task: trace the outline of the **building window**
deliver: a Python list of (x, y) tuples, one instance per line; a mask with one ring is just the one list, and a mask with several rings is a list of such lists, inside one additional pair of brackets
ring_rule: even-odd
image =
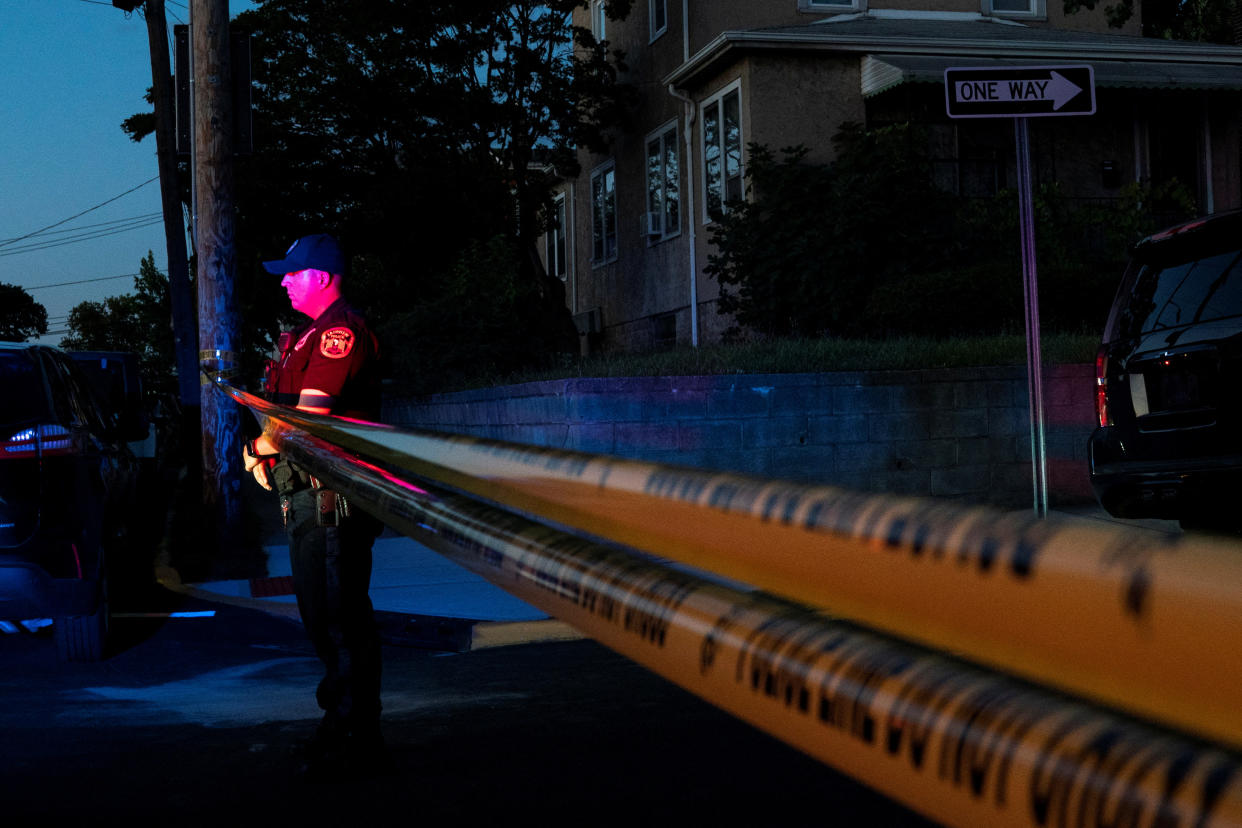
[(616, 259), (617, 253), (616, 171), (614, 162), (610, 162), (592, 173), (591, 179), (592, 231), (593, 246), (592, 257), (595, 263), (603, 263)]
[(798, 0), (798, 7), (800, 11), (822, 12), (829, 11), (843, 12), (848, 11), (867, 11), (867, 0)]
[(643, 233), (653, 240), (664, 239), (680, 233), (680, 187), (679, 151), (677, 127), (675, 122), (648, 136), (646, 144), (647, 196), (647, 211), (644, 217)]
[(567, 276), (567, 253), (566, 230), (567, 226), (566, 215), (566, 200), (563, 192), (554, 196), (552, 211), (546, 236), (546, 254), (547, 270), (549, 274), (564, 281)]
[(705, 220), (712, 221), (727, 212), (729, 204), (743, 199), (742, 128), (740, 94), (740, 83), (736, 84), (707, 100), (702, 106), (702, 130), (705, 196), (704, 200)]
[(984, 13), (1007, 17), (1035, 19), (1046, 19), (1046, 0), (982, 0)]
[(667, 16), (667, 0), (649, 0), (649, 18), (650, 40), (653, 41), (666, 32), (668, 23)]
[(659, 314), (651, 317), (653, 343), (657, 349), (670, 349), (676, 346), (677, 320), (676, 312)]
[(597, 41), (602, 41), (606, 39), (606, 26), (607, 22), (606, 11), (606, 0), (591, 0), (590, 8), (591, 18), (591, 31)]

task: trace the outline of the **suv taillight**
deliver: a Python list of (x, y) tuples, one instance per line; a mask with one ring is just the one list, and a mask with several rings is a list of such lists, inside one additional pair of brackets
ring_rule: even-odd
[(1108, 359), (1106, 346), (1101, 346), (1096, 355), (1096, 381), (1095, 402), (1097, 418), (1099, 426), (1105, 427), (1113, 424), (1109, 415), (1107, 399), (1108, 384), (1107, 375)]
[(80, 451), (79, 441), (73, 433), (59, 425), (49, 424), (26, 428), (11, 434), (0, 443), (0, 457), (11, 459), (73, 454)]

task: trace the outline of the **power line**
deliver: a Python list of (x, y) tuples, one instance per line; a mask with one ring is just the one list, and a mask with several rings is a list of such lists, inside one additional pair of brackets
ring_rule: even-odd
[[(158, 211), (137, 216), (111, 220), (94, 224), (80, 225), (74, 228), (67, 228), (60, 230), (54, 230), (42, 232), (37, 232), (27, 237), (40, 236), (48, 236), (61, 235), (67, 233), (71, 233), (94, 228), (120, 224), (141, 219), (149, 219), (155, 217), (162, 216), (162, 212)], [(18, 240), (16, 239), (0, 239), (0, 243), (5, 243)]]
[(162, 218), (158, 217), (146, 220), (136, 219), (130, 220), (129, 224), (106, 230), (99, 230), (52, 241), (43, 241), (7, 250), (0, 251), (0, 258), (23, 253), (39, 251), (81, 242), (115, 235), (132, 230), (145, 228), (162, 223)]
[[(47, 226), (23, 235), (0, 242), (1, 247), (41, 234), (48, 230), (60, 226), (117, 200), (157, 180), (159, 176), (157, 175), (120, 194), (69, 217)], [(81, 0), (86, 3), (91, 0)]]
[(28, 292), (42, 289), (83, 284), (126, 278), (133, 278), (142, 275), (139, 273), (132, 273), (128, 274), (121, 274), (116, 276), (104, 277), (50, 284), (33, 286), (24, 288)]

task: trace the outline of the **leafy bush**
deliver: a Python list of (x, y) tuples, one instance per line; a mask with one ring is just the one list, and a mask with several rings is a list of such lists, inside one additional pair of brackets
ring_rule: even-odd
[[(720, 310), (736, 319), (730, 338), (817, 337), (972, 336), (1023, 330), (1022, 272), (1017, 198), (1010, 190), (989, 199), (957, 198), (934, 187), (921, 130), (906, 124), (870, 130), (848, 123), (834, 139), (839, 151), (833, 165), (807, 163), (805, 146), (784, 148), (779, 159), (765, 146), (751, 144), (747, 171), (750, 200), (733, 204), (714, 226), (707, 273), (721, 284)], [(1042, 327), (1054, 330), (1094, 330), (1101, 327), (1131, 244), (1161, 226), (1194, 215), (1194, 205), (1183, 186), (1175, 182), (1159, 188), (1131, 186), (1112, 202), (1075, 202), (1051, 184), (1034, 193), (1036, 260)]]
[[(443, 391), (585, 377), (666, 377), (738, 374), (806, 373), (848, 371), (901, 370), (1025, 365), (1027, 343), (1021, 333), (978, 337), (901, 337), (884, 339), (776, 338), (638, 353), (608, 352), (564, 359), (562, 364), (535, 371), (520, 371), (506, 376), (482, 375), (467, 378)], [(1099, 330), (1073, 333), (1051, 333), (1041, 338), (1043, 364), (1087, 364), (1093, 360), (1101, 338)]]
[(447, 273), (427, 275), (428, 290), (423, 300), (410, 311), (391, 315), (378, 325), (378, 334), (388, 356), (390, 377), (404, 390), (416, 393), (430, 393), (481, 377), (500, 377), (518, 370), (542, 367), (567, 350), (577, 351), (577, 336), (556, 279), (537, 280), (522, 272), (522, 258), (509, 238), (498, 236), (487, 241), (470, 245)]
[(950, 256), (941, 241), (948, 236), (945, 210), (938, 206), (948, 198), (932, 186), (929, 166), (910, 147), (921, 142), (918, 129), (900, 125), (870, 132), (848, 123), (834, 139), (840, 160), (833, 166), (807, 164), (805, 146), (784, 148), (779, 161), (764, 145), (750, 144), (747, 169), (752, 199), (733, 203), (716, 224), (711, 237), (718, 251), (710, 256), (706, 272), (721, 283), (721, 311), (734, 315), (740, 325), (767, 336), (854, 335), (868, 330), (862, 313), (870, 286), (879, 278), (939, 263)]

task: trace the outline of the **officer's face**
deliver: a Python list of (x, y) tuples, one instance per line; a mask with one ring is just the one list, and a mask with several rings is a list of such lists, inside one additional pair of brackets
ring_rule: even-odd
[(281, 285), (285, 288), (290, 300), (293, 309), (304, 313), (311, 304), (310, 300), (322, 289), (320, 283), (321, 272), (314, 270), (303, 270), (286, 274), (281, 281)]

